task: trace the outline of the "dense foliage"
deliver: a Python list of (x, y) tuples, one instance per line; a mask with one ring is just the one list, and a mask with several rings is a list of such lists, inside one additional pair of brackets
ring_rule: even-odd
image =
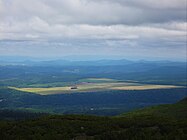
[(39, 113), (27, 111), (21, 110), (15, 110), (1, 109), (0, 112), (0, 120), (18, 120), (31, 119), (36, 118), (47, 115), (49, 114), (43, 113)]
[[(109, 117), (86, 116), (80, 115), (71, 115), (59, 116), (55, 115), (51, 116), (47, 116), (36, 119), (20, 121), (14, 121), (10, 122), (6, 121), (0, 121), (0, 135), (1, 139), (10, 140), (14, 139), (15, 140), (24, 139), (31, 140), (38, 139), (49, 140), (53, 139), (60, 140), (68, 140), (72, 139), (77, 140), (113, 140), (126, 140), (124, 139), (132, 140), (136, 139), (141, 140), (152, 140), (150, 139), (157, 140), (157, 139), (170, 140), (174, 139), (181, 140), (185, 140), (187, 137), (187, 112), (179, 112), (181, 113), (185, 113), (185, 115), (180, 115), (184, 117), (173, 117), (166, 114), (158, 115), (154, 115), (151, 113), (129, 114), (125, 116)], [(178, 108), (179, 110), (178, 105), (174, 104), (169, 106), (173, 106), (174, 113)], [(187, 106), (187, 102), (183, 100), (182, 106), (179, 106), (184, 108)], [(162, 109), (162, 107), (159, 108)]]

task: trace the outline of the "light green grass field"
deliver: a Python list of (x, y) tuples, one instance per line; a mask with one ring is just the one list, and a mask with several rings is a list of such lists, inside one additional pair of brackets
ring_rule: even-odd
[[(179, 87), (180, 86), (168, 85), (158, 85), (142, 84), (130, 82), (125, 82), (112, 79), (100, 78), (88, 78), (90, 79), (86, 79), (80, 80), (78, 84), (74, 84), (66, 86), (54, 87), (30, 87), (26, 88), (8, 87), (14, 89), (21, 91), (29, 92), (38, 94), (42, 95), (57, 94), (64, 94), (82, 92), (91, 92), (96, 91), (115, 90), (139, 90), (156, 89), (175, 88)], [(75, 85), (76, 89), (72, 89)]]

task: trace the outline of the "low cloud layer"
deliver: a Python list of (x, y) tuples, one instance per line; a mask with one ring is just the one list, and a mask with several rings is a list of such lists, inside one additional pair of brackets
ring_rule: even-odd
[[(186, 0), (160, 0), (156, 1), (144, 0), (27, 0), (0, 0), (0, 55), (10, 55), (14, 52), (14, 55), (22, 55), (29, 50), (37, 47), (39, 51), (45, 50), (46, 54), (51, 56), (72, 55), (78, 53), (87, 55), (95, 53), (93, 47), (97, 46), (97, 50), (100, 50), (101, 55), (107, 51), (108, 55), (112, 55), (113, 52), (116, 55), (130, 56), (134, 57), (138, 54), (142, 56), (148, 57), (156, 53), (161, 52), (159, 57), (164, 57), (167, 59), (173, 57), (177, 59), (185, 59), (186, 39), (186, 30), (187, 26), (186, 17)], [(35, 51), (30, 51), (30, 53), (25, 55), (36, 55)], [(58, 48), (55, 52), (54, 45), (56, 42)], [(64, 53), (58, 54), (59, 50)], [(16, 47), (19, 48), (16, 52)], [(74, 51), (80, 49), (78, 52)], [(165, 53), (160, 51), (166, 51)], [(40, 56), (42, 53), (38, 53)]]

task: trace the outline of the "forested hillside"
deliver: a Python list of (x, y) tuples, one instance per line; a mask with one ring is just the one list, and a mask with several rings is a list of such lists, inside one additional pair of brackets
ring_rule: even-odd
[[(22, 139), (38, 139), (49, 140), (53, 139), (60, 140), (60, 139), (67, 140), (73, 139), (78, 140), (109, 140), (109, 139), (113, 140), (136, 139), (144, 140), (147, 139), (152, 140), (158, 139), (169, 140), (174, 139), (185, 140), (187, 137), (187, 113), (186, 111), (187, 103), (185, 98), (184, 100), (175, 104), (171, 105), (162, 106), (158, 106), (148, 109), (140, 110), (126, 115), (113, 117), (99, 117), (95, 116), (75, 115), (67, 115), (63, 116), (59, 115), (55, 115), (45, 116), (38, 119), (27, 120), (19, 121), (0, 121), (0, 138), (6, 140), (13, 139), (17, 140)], [(176, 112), (178, 115), (173, 116), (170, 112)], [(154, 114), (158, 112), (162, 112), (159, 116)], [(164, 112), (163, 110), (168, 110)]]

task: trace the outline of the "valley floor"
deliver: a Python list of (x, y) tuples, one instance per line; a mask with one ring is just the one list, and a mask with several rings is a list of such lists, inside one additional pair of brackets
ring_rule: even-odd
[[(149, 84), (143, 84), (136, 81), (122, 81), (114, 79), (100, 78), (89, 78), (87, 79), (82, 79), (77, 82), (78, 83), (74, 83), (64, 86), (46, 87), (42, 87), (42, 85), (31, 85), (27, 87), (22, 88), (18, 87), (9, 87), (10, 89), (14, 89), (19, 91), (28, 92), (34, 93), (42, 95), (59, 94), (73, 93), (84, 92), (95, 92), (99, 91), (116, 90), (141, 90), (158, 89), (162, 89), (181, 88), (185, 86), (167, 85)], [(51, 85), (55, 85), (52, 83), (48, 84)], [(40, 86), (41, 87), (36, 87), (36, 86)]]

